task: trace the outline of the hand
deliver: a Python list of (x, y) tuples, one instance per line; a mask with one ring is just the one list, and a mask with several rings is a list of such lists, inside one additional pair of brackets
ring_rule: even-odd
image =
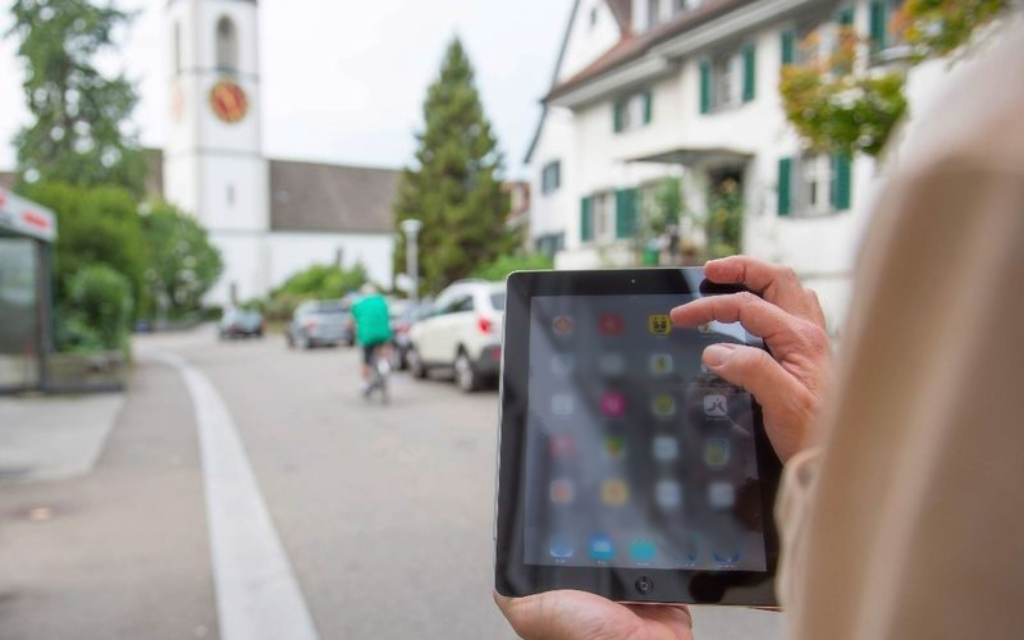
[(691, 631), (692, 621), (688, 608), (684, 606), (652, 605), (623, 605), (586, 592), (564, 590), (547, 592), (520, 598), (506, 598), (495, 594), (495, 601), (518, 635), (526, 640), (673, 640), (693, 640)]
[(748, 332), (762, 337), (772, 354), (757, 348), (731, 344), (718, 344), (707, 347), (702, 356), (704, 363), (718, 376), (749, 391), (762, 407), (767, 432), (774, 448), (783, 462), (815, 441), (818, 415), (831, 372), (829, 342), (822, 310), (815, 294), (803, 288), (792, 269), (772, 265), (744, 256), (735, 256), (708, 262), (705, 266), (706, 277), (713, 282), (723, 284), (742, 284), (762, 297), (747, 292), (702, 298), (673, 309), (670, 315), (675, 326), (692, 327), (714, 320), (727, 323), (740, 322)]

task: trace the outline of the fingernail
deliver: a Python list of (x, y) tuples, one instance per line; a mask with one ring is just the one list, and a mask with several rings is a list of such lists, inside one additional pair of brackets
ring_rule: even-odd
[(730, 347), (720, 344), (711, 345), (704, 349), (702, 359), (708, 366), (716, 368), (721, 367), (727, 361), (731, 354), (732, 349)]

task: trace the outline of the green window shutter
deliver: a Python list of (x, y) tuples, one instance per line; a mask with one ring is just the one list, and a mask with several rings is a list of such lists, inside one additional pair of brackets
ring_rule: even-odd
[(781, 61), (782, 65), (790, 65), (795, 63), (796, 59), (796, 51), (795, 34), (792, 29), (787, 29), (782, 32), (781, 37)]
[(836, 12), (836, 22), (840, 25), (846, 27), (853, 26), (854, 22), (854, 9), (851, 7), (845, 7)]
[(653, 102), (652, 91), (649, 89), (643, 92), (644, 124), (648, 124), (652, 122), (653, 110)]
[(835, 211), (844, 211), (850, 209), (852, 197), (852, 185), (851, 164), (849, 156), (844, 153), (837, 153), (832, 158), (831, 202)]
[(787, 157), (779, 159), (778, 176), (778, 216), (788, 216), (791, 212), (792, 167), (793, 163), (792, 158)]
[(615, 192), (616, 212), (616, 238), (622, 239), (634, 237), (638, 224), (637, 215), (636, 199), (637, 189), (622, 189)]
[(624, 101), (615, 101), (614, 106), (613, 118), (614, 132), (617, 133), (622, 132), (624, 120), (623, 113), (625, 106)]
[(872, 0), (870, 4), (870, 29), (871, 49), (874, 54), (885, 49), (888, 45), (887, 41), (888, 19), (887, 3), (883, 0)]
[(700, 113), (705, 114), (711, 112), (711, 64), (709, 60), (702, 60), (700, 63)]
[(582, 242), (588, 242), (593, 240), (594, 235), (592, 201), (592, 197), (582, 197), (581, 202), (580, 237)]
[(743, 91), (742, 96), (743, 102), (749, 102), (755, 99), (756, 93), (756, 46), (752, 43), (745, 44), (742, 51), (743, 65)]

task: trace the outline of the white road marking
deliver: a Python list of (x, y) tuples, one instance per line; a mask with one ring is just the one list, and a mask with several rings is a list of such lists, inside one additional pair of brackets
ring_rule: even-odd
[(316, 640), (318, 635), (292, 567), (271, 520), (231, 415), (214, 386), (200, 369), (174, 353), (162, 350), (151, 350), (147, 355), (172, 366), (181, 373), (193, 402), (199, 433), (208, 527), (217, 602), (220, 636), (224, 640)]

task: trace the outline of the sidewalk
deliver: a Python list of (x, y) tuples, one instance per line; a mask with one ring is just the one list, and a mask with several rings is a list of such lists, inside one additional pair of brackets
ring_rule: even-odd
[(124, 393), (107, 393), (103, 394), (61, 397), (0, 398), (0, 483), (21, 483), (69, 478), (84, 475), (91, 471), (102, 451), (105, 443), (124, 403)]

